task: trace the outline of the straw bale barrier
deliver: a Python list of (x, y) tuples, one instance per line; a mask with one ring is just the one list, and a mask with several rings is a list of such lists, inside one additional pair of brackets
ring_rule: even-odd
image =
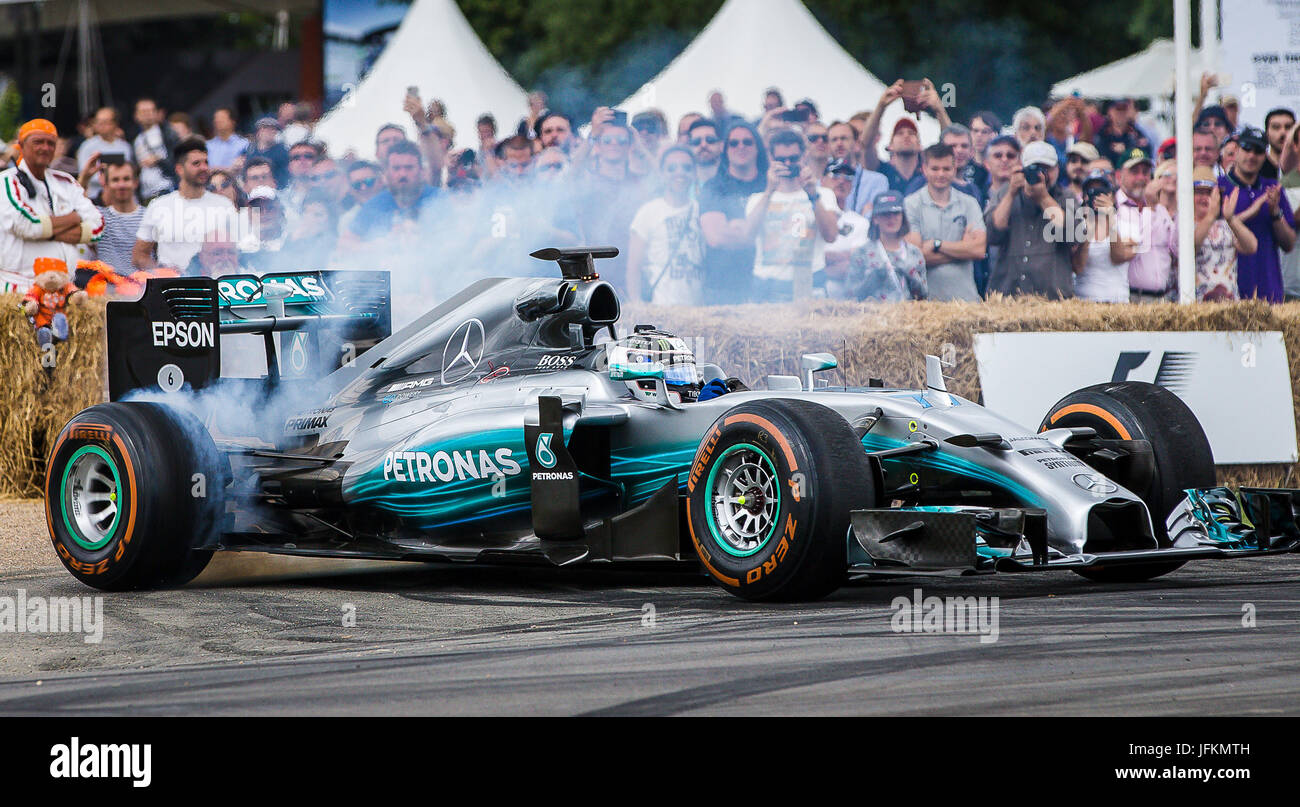
[[(950, 391), (979, 401), (978, 370), (973, 351), (974, 333), (1029, 331), (1282, 331), (1290, 360), (1294, 406), (1300, 411), (1300, 362), (1300, 303), (1271, 306), (1257, 301), (1180, 306), (1172, 304), (1134, 306), (997, 298), (983, 303), (947, 303), (865, 304), (825, 301), (776, 306), (754, 305), (702, 309), (628, 306), (621, 321), (629, 328), (636, 323), (653, 324), (690, 338), (702, 360), (716, 362), (728, 372), (756, 385), (767, 374), (799, 375), (798, 362), (802, 353), (828, 351), (837, 356), (847, 384), (866, 384), (869, 377), (880, 377), (889, 385), (911, 387), (923, 384), (923, 355), (946, 353), (956, 361), (945, 370)], [(0, 295), (0, 364), (7, 382), (0, 391), (0, 496), (40, 496), (46, 454), (63, 424), (80, 409), (104, 399), (103, 301), (90, 301), (69, 309), (72, 339), (60, 348), (58, 369), (50, 376), (42, 368), (30, 325), (19, 309), (19, 295)], [(1294, 465), (1239, 465), (1219, 467), (1221, 484), (1300, 486)], [(1026, 368), (1025, 384), (1033, 383), (1032, 368)]]

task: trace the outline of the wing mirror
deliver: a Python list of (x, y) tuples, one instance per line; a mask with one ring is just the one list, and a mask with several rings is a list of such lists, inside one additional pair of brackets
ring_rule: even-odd
[(837, 359), (830, 353), (816, 353), (814, 354), (804, 354), (801, 359), (801, 367), (803, 374), (803, 385), (805, 390), (812, 391), (814, 387), (813, 379), (814, 373), (836, 368), (838, 364)]

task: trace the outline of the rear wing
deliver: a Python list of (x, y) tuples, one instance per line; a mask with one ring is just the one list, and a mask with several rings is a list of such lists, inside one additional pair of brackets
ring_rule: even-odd
[(272, 387), (288, 379), (315, 380), (350, 362), (391, 333), (390, 277), (387, 271), (325, 271), (226, 276), (218, 279), (203, 277), (155, 278), (148, 280), (140, 300), (108, 302), (106, 323), (109, 399), (116, 401), (137, 390), (174, 391), (205, 388), (221, 377), (222, 334), (262, 334), (266, 363), (265, 383)]

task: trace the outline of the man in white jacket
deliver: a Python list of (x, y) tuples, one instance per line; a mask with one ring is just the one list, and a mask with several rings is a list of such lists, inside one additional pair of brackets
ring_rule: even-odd
[(64, 261), (70, 276), (74, 273), (79, 255), (77, 245), (97, 242), (103, 232), (104, 224), (101, 215), (73, 176), (50, 168), (58, 135), (53, 124), (43, 119), (32, 119), (19, 128), (19, 141), (22, 152), (22, 162), (0, 173), (3, 198), (0, 202), (0, 270), (34, 278), (33, 264), (38, 257), (50, 257)]

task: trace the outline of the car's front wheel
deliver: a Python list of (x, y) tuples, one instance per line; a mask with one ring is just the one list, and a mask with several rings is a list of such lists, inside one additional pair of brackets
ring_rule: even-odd
[(874, 506), (875, 493), (864, 449), (843, 417), (832, 410), (809, 401), (777, 399), (744, 403), (727, 411), (708, 429), (695, 457), (688, 480), (688, 522), (692, 541), (707, 572), (728, 591), (745, 599), (797, 601), (821, 598), (844, 582), (850, 511)]
[[(1170, 545), (1165, 522), (1170, 513), (1183, 499), (1185, 489), (1211, 487), (1216, 484), (1216, 470), (1209, 442), (1196, 416), (1181, 399), (1165, 388), (1146, 382), (1125, 381), (1093, 385), (1070, 393), (1052, 407), (1042, 422), (1040, 430), (1063, 427), (1091, 427), (1103, 438), (1145, 440), (1150, 443), (1155, 467), (1153, 476), (1142, 490), (1133, 490), (1147, 504), (1156, 538), (1162, 546)], [(1078, 570), (1078, 574), (1093, 580), (1107, 582), (1137, 582), (1151, 579), (1179, 568), (1183, 561), (1107, 566), (1099, 566)]]

